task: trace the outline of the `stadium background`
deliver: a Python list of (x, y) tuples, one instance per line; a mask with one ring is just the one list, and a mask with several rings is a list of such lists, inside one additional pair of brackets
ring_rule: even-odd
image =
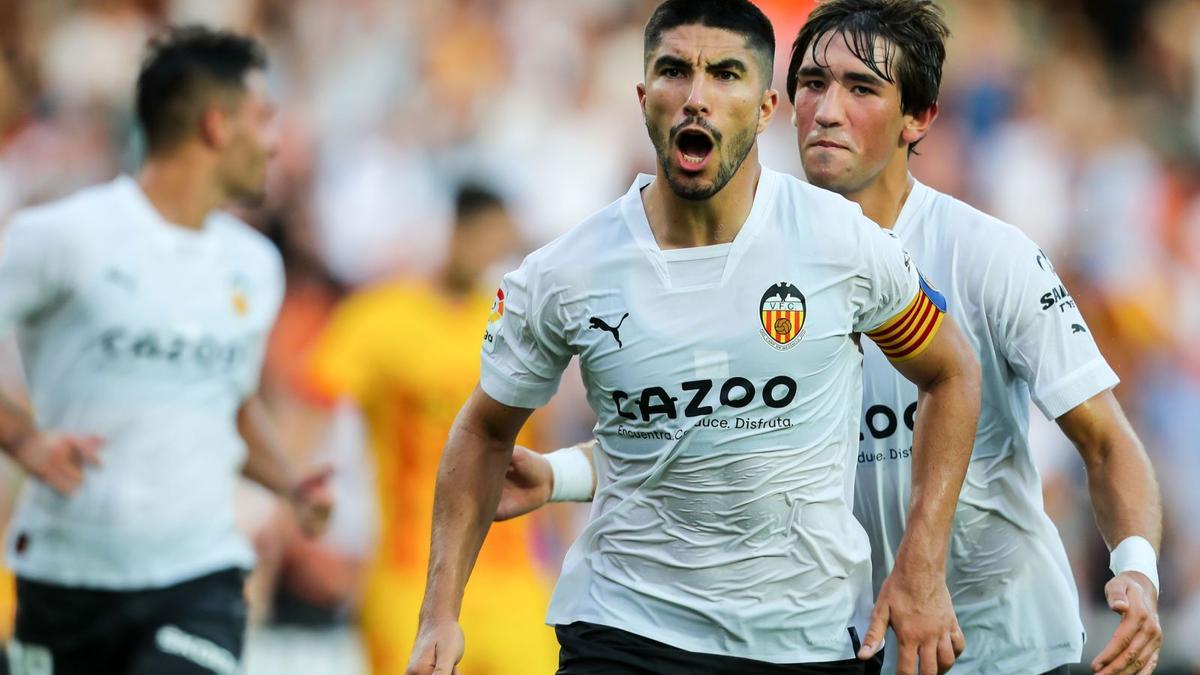
[[(654, 170), (632, 87), (641, 77), (641, 28), (655, 0), (0, 0), (0, 224), (20, 206), (44, 201), (136, 167), (139, 148), (129, 103), (144, 40), (166, 23), (197, 22), (230, 27), (260, 36), (269, 47), (282, 143), (271, 178), (269, 204), (247, 216), (279, 243), (288, 263), (289, 297), (272, 345), (264, 385), (298, 455), (321, 444), (300, 425), (304, 353), (340, 297), (386, 278), (428, 275), (437, 268), (451, 227), (455, 189), (465, 180), (490, 186), (505, 197), (523, 251), (545, 242), (622, 193), (636, 170)], [(917, 178), (1022, 227), (1050, 254), (1123, 382), (1117, 391), (1157, 466), (1166, 508), (1161, 601), (1166, 637), (1163, 663), (1180, 672), (1200, 672), (1200, 331), (1200, 0), (942, 0), (953, 30), (941, 99), (943, 112), (913, 165)], [(1035, 439), (1049, 510), (1065, 538), (1088, 618), (1090, 655), (1103, 645), (1115, 619), (1102, 606), (1107, 554), (1092, 521), (1081, 463), (1059, 431), (1035, 412)], [(325, 546), (361, 555), (369, 545), (370, 465), (359, 462), (356, 435), (348, 430), (334, 441), (344, 476), (346, 509)], [(549, 427), (547, 445), (579, 441), (589, 429), (576, 384), (567, 383)], [(292, 648), (285, 632), (260, 627), (253, 632), (251, 673), (301, 672), (278, 664)], [(762, 137), (764, 163), (799, 174), (794, 138), (785, 113)], [(808, 0), (759, 0), (776, 23), (781, 58), (812, 3)], [(257, 537), (269, 562), (273, 514), (271, 501), (249, 489), (243, 499), (246, 529)], [(304, 665), (310, 672), (353, 673), (354, 632), (345, 629), (328, 665)], [(271, 626), (274, 575), (268, 564), (256, 584), (255, 621)], [(0, 344), (0, 387), (21, 393), (11, 343)], [(5, 517), (20, 479), (7, 463), (0, 486), (0, 519)], [(552, 569), (566, 536), (546, 536), (538, 555)], [(11, 626), (11, 586), (0, 584), (0, 627)], [(340, 597), (336, 614), (352, 625), (354, 598)]]

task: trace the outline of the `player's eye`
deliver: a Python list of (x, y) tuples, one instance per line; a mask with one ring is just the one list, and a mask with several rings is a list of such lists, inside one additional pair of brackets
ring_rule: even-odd
[(729, 70), (724, 70), (720, 71), (717, 71), (715, 75), (716, 79), (724, 81), (733, 81), (738, 79), (738, 75), (734, 72)]
[(875, 93), (873, 90), (865, 86), (857, 85), (851, 88), (851, 92), (856, 95), (863, 96), (871, 95)]
[(817, 80), (808, 80), (801, 85), (806, 89), (814, 91), (820, 91), (824, 89), (825, 85), (823, 81)]
[(661, 73), (664, 77), (671, 78), (675, 78), (682, 77), (683, 73), (682, 70), (676, 67), (667, 67), (662, 69)]

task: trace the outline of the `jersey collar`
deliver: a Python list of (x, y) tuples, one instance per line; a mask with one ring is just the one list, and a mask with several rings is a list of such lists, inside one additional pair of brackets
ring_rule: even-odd
[[(634, 239), (645, 254), (666, 288), (672, 288), (665, 257), (651, 230), (641, 197), (641, 191), (655, 179), (654, 175), (638, 174), (630, 188), (621, 200), (621, 214)], [(761, 229), (775, 199), (780, 174), (762, 165), (761, 173), (751, 209), (746, 220), (731, 244), (728, 258), (719, 285), (726, 284), (750, 245)]]

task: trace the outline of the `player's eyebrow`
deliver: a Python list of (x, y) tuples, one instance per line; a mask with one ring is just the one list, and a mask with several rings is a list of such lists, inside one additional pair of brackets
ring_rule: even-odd
[(693, 67), (691, 63), (677, 56), (666, 54), (658, 57), (654, 63), (654, 70), (657, 71), (667, 67), (677, 68), (683, 70), (689, 70)]
[(873, 74), (868, 72), (851, 71), (844, 74), (841, 79), (846, 82), (851, 82), (876, 87), (882, 87), (887, 84), (884, 80)]
[(824, 78), (828, 76), (828, 70), (814, 65), (802, 66), (797, 72), (797, 78)]
[(708, 71), (721, 71), (725, 70), (738, 72), (743, 74), (747, 72), (747, 67), (743, 61), (734, 57), (728, 57), (715, 62), (710, 63), (705, 66)]

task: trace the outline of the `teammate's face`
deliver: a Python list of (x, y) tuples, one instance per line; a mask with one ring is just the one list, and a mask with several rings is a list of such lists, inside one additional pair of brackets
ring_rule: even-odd
[(743, 36), (730, 31), (697, 25), (686, 25), (666, 31), (647, 63), (646, 82), (637, 87), (647, 129), (657, 154), (659, 170), (675, 193), (685, 199), (704, 200), (719, 192), (739, 169), (772, 116), (777, 99), (777, 92), (764, 88), (764, 75), (753, 51), (749, 49)]
[(277, 140), (274, 122), (276, 110), (267, 93), (265, 78), (261, 72), (253, 71), (247, 75), (245, 92), (238, 97), (227, 118), (228, 129), (227, 140), (220, 161), (220, 174), (225, 189), (229, 197), (240, 201), (259, 202), (265, 195), (265, 190), (268, 160), (276, 153)]
[[(812, 184), (846, 195), (855, 194), (869, 187), (891, 162), (906, 162), (908, 144), (921, 139), (936, 113), (936, 107), (918, 116), (902, 113), (899, 88), (873, 73), (854, 53), (842, 33), (829, 33), (818, 38), (815, 50), (808, 50), (799, 68), (793, 122), (797, 130), (801, 159), (807, 178)], [(884, 48), (876, 45), (876, 59), (884, 59)]]

